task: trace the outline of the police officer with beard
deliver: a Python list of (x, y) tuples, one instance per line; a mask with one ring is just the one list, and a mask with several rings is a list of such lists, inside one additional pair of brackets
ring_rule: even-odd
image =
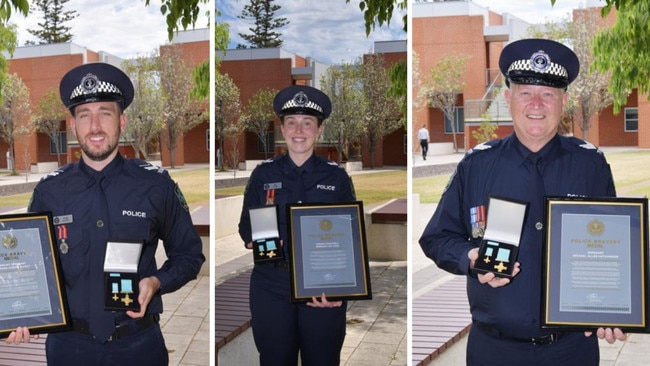
[[(114, 66), (104, 63), (88, 63), (70, 70), (60, 81), (60, 97), (72, 116), (70, 126), (81, 146), (81, 160), (58, 169), (42, 179), (36, 187), (28, 208), (30, 212), (51, 211), (56, 225), (57, 242), (72, 321), (72, 331), (49, 334), (46, 341), (47, 365), (168, 365), (168, 355), (159, 324), (160, 314), (163, 310), (162, 294), (174, 292), (196, 277), (204, 260), (201, 241), (192, 223), (187, 204), (179, 188), (166, 171), (141, 160), (123, 158), (118, 152), (120, 134), (126, 127), (127, 119), (123, 112), (133, 100), (134, 88), (128, 76)], [(137, 283), (132, 284), (138, 291), (136, 309), (120, 311), (107, 309), (104, 281), (104, 264), (107, 247), (111, 241), (143, 245), (137, 263)], [(20, 327), (7, 338), (7, 343), (29, 342), (29, 329)], [(159, 267), (154, 259), (159, 240), (163, 242), (168, 259)]]

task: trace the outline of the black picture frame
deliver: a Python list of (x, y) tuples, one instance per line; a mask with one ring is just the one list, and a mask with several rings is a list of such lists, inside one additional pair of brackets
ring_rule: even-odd
[(329, 301), (372, 299), (372, 295), (363, 206), (361, 201), (340, 203), (300, 203), (287, 205), (287, 212), (289, 247), (289, 264), (292, 302), (311, 301), (313, 296), (320, 297), (323, 292)]
[(648, 198), (622, 197), (618, 198), (555, 197), (545, 197), (545, 236), (543, 250), (541, 328), (577, 331), (591, 331), (601, 328), (618, 328), (628, 333), (650, 333), (648, 295)]
[(5, 338), (18, 327), (27, 327), (31, 334), (47, 333), (71, 329), (71, 322), (59, 256), (51, 212), (0, 215), (0, 272), (3, 279), (0, 300), (0, 338)]

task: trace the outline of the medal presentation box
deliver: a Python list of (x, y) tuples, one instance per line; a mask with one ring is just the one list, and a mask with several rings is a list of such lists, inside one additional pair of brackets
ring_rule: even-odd
[(264, 263), (284, 261), (285, 259), (284, 252), (280, 244), (278, 224), (277, 205), (262, 206), (264, 207), (253, 208), (249, 210), (252, 234), (252, 241), (254, 260), (255, 263)]
[(135, 242), (109, 241), (107, 245), (104, 267), (104, 285), (105, 309), (113, 311), (123, 311), (127, 310), (140, 311), (140, 306), (138, 301), (139, 289), (139, 280), (137, 269), (142, 249), (143, 243)]
[(487, 217), (487, 223), (484, 236), (479, 248), (479, 253), (478, 258), (475, 262), (473, 270), (476, 273), (493, 273), (498, 277), (511, 277), (518, 254), (519, 245), (528, 203), (508, 200), (494, 197), (490, 197)]

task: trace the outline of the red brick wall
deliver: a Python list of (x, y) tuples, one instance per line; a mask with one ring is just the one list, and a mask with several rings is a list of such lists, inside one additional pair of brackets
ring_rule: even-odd
[[(78, 54), (11, 60), (9, 64), (9, 72), (18, 74), (30, 91), (30, 100), (32, 108), (36, 108), (39, 99), (50, 89), (58, 90), (60, 80), (67, 71), (83, 63), (83, 54)], [(36, 133), (17, 140), (15, 145), (16, 167), (21, 170), (27, 169), (29, 165), (39, 162), (57, 161), (57, 156), (50, 153), (50, 142), (46, 134)], [(97, 61), (98, 55), (94, 52), (88, 51), (86, 55), (89, 61)], [(68, 162), (67, 153), (61, 156), (63, 165)], [(70, 131), (68, 136), (72, 136)]]
[[(486, 91), (486, 70), (492, 68), (498, 69), (498, 57), (503, 44), (499, 43), (485, 43), (483, 32), (485, 23), (483, 16), (453, 16), (448, 17), (414, 18), (411, 30), (413, 37), (413, 50), (418, 54), (420, 82), (430, 78), (430, 71), (437, 61), (446, 56), (452, 54), (469, 56), (462, 80), (466, 86), (460, 100), (480, 99)], [(439, 110), (423, 106), (414, 106), (412, 112), (413, 118), (411, 134), (414, 148), (418, 147), (417, 131), (424, 123), (428, 128), (431, 142), (449, 142), (453, 140), (453, 135), (444, 133), (444, 114)], [(502, 17), (494, 13), (489, 13), (489, 25), (498, 25), (502, 23)], [(464, 134), (457, 134), (457, 141), (460, 149), (464, 147)], [(416, 98), (420, 90), (416, 84), (413, 91), (413, 98)], [(459, 106), (464, 105), (460, 101)]]
[(638, 96), (638, 111), (639, 119), (638, 124), (639, 128), (638, 137), (638, 147), (643, 148), (650, 148), (650, 125), (649, 121), (650, 117), (650, 102), (648, 101), (649, 95), (644, 94)]
[[(180, 138), (174, 153), (175, 157), (175, 167), (182, 166), (186, 163), (209, 163), (210, 157), (210, 152), (205, 149), (206, 142), (205, 131), (208, 127), (208, 121), (200, 124)], [(180, 48), (182, 56), (189, 66), (193, 68), (205, 61), (209, 59), (210, 54), (209, 41), (200, 41), (198, 42), (179, 43), (173, 45)], [(164, 142), (161, 147), (161, 156), (163, 166), (171, 166), (171, 158), (170, 153)], [(164, 54), (170, 46), (169, 45), (160, 47), (161, 54)], [(209, 108), (209, 99), (202, 104), (203, 109)], [(169, 138), (163, 133), (165, 139)]]

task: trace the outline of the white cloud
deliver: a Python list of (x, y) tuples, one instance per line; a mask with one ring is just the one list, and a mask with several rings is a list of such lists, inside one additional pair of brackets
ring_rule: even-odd
[[(273, 3), (282, 7), (274, 16), (288, 18), (289, 24), (278, 30), (282, 34), (283, 48), (304, 57), (311, 57), (319, 61), (330, 64), (338, 64), (342, 62), (351, 62), (372, 50), (375, 41), (394, 40), (406, 40), (406, 34), (401, 31), (402, 27), (401, 15), (396, 12), (392, 19), (389, 27), (377, 28), (366, 38), (363, 15), (358, 6), (358, 0), (353, 0), (349, 5), (343, 0), (277, 0)], [(217, 21), (225, 21), (230, 23), (230, 31), (231, 43), (233, 47), (240, 43), (246, 44), (237, 33), (243, 33), (250, 34), (249, 29), (253, 24), (237, 18), (241, 13), (248, 1), (242, 0), (237, 1), (217, 0), (216, 6), (223, 14)]]
[(543, 23), (549, 21), (558, 21), (570, 17), (573, 9), (583, 8), (586, 6), (602, 6), (604, 3), (597, 0), (556, 0), (555, 4), (551, 7), (551, 0), (519, 0), (515, 1), (509, 0), (473, 0), (473, 2), (500, 14), (508, 13), (518, 17), (532, 24)]
[[(64, 5), (64, 10), (75, 10), (78, 16), (64, 25), (71, 27), (70, 32), (73, 36), (72, 42), (93, 51), (104, 51), (119, 57), (126, 58), (149, 54), (160, 46), (168, 43), (167, 30), (164, 16), (160, 12), (160, 7), (157, 1), (152, 1), (150, 5), (146, 8), (144, 1), (120, 0), (107, 1), (103, 0), (71, 0)], [(13, 15), (10, 21), (18, 26), (19, 46), (24, 45), (27, 40), (36, 40), (26, 29), (38, 29), (38, 23), (42, 21), (41, 14), (32, 13), (27, 18), (17, 15)], [(204, 15), (211, 3), (201, 5), (202, 9), (195, 27), (200, 28), (207, 27), (207, 19)]]

